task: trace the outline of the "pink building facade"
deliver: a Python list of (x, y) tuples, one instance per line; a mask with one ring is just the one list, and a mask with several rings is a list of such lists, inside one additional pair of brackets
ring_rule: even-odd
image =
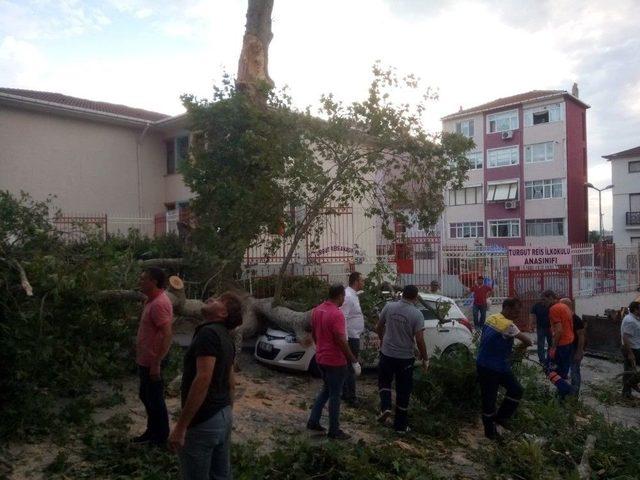
[(577, 97), (577, 88), (572, 95), (562, 90), (546, 91), (534, 91), (503, 98), (443, 117), (443, 131), (460, 133), (473, 139), (476, 147), (468, 153), (471, 168), (463, 189), (446, 192), (446, 208), (442, 218), (441, 230), (447, 242), (505, 246), (532, 244), (569, 244), (586, 242), (588, 231), (586, 136), (586, 110), (590, 107)]

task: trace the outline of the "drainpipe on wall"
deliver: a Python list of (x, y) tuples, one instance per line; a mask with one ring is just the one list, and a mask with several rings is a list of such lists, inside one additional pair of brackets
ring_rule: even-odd
[(150, 126), (150, 123), (146, 123), (145, 127), (137, 139), (136, 150), (137, 181), (137, 190), (138, 212), (138, 217), (141, 218), (142, 216), (142, 187), (141, 168), (140, 159), (142, 151), (142, 144), (144, 137)]

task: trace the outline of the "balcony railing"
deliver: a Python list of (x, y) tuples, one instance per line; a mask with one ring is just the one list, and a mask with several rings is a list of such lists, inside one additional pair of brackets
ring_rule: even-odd
[(640, 212), (626, 212), (626, 225), (629, 226), (640, 226)]

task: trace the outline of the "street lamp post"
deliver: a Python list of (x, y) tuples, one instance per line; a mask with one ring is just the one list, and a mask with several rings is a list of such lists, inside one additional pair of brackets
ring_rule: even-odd
[(591, 183), (585, 183), (586, 187), (591, 188), (598, 191), (599, 199), (599, 221), (600, 237), (600, 241), (603, 241), (604, 237), (603, 220), (602, 207), (601, 196), (602, 192), (607, 190), (613, 188), (613, 183), (601, 189), (596, 187)]

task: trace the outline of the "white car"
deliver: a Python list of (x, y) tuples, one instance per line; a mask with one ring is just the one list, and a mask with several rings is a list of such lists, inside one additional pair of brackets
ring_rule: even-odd
[[(417, 305), (422, 312), (425, 319), (424, 337), (428, 355), (450, 355), (462, 352), (470, 352), (473, 327), (452, 299), (440, 295), (427, 293), (420, 293), (421, 302)], [(300, 371), (309, 371), (313, 374), (317, 374), (317, 367), (315, 359), (315, 346), (312, 341), (309, 345), (302, 345), (293, 333), (269, 327), (265, 335), (260, 336), (255, 344), (254, 356), (259, 362), (281, 368)], [(361, 363), (366, 367), (377, 367), (379, 344), (379, 339), (376, 333), (366, 329), (361, 338)]]

